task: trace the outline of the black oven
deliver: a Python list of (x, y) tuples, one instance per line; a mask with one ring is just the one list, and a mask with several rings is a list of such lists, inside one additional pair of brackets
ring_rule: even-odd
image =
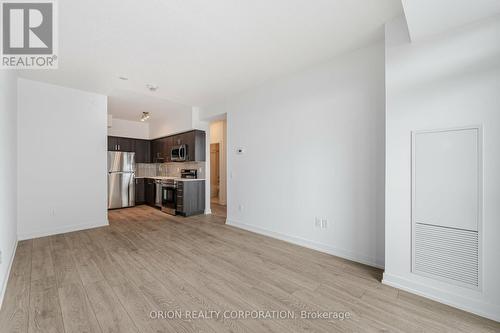
[(167, 183), (163, 184), (161, 192), (161, 197), (162, 211), (172, 215), (176, 215), (177, 192), (177, 185), (175, 181), (167, 181)]

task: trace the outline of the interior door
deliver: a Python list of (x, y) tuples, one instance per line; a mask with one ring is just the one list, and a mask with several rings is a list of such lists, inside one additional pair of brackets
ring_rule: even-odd
[(211, 196), (212, 198), (220, 196), (219, 195), (220, 174), (219, 161), (219, 143), (215, 143), (210, 145), (211, 154), (210, 159), (210, 166)]

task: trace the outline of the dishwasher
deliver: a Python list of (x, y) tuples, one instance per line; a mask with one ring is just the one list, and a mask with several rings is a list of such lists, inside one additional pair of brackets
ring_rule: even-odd
[(163, 207), (162, 206), (162, 181), (158, 179), (156, 180), (155, 181), (155, 206), (159, 208)]

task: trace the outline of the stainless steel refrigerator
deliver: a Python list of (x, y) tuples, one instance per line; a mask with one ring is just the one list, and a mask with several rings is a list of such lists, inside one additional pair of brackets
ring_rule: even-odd
[(108, 151), (108, 209), (120, 208), (134, 206), (135, 204), (135, 153), (131, 152), (122, 152)]

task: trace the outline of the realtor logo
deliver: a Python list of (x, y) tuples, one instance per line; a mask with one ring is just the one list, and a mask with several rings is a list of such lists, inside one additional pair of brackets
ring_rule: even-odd
[(1, 45), (2, 49), (1, 56), (1, 68), (24, 69), (44, 69), (57, 68), (57, 57), (56, 53), (57, 49), (56, 18), (55, 4), (53, 0), (33, 1), (10, 1), (0, 0), (1, 16)]

